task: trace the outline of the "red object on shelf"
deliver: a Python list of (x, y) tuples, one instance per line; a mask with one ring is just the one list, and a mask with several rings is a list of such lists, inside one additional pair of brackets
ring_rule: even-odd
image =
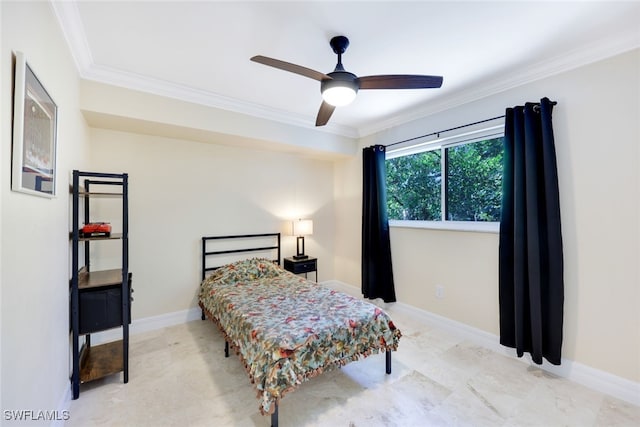
[(84, 225), (81, 230), (81, 235), (84, 237), (109, 237), (111, 233), (111, 227), (110, 223), (102, 222), (97, 222), (95, 223), (89, 223)]

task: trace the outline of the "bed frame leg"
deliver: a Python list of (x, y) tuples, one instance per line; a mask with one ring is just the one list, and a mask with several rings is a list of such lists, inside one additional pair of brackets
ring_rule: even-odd
[(225, 341), (225, 347), (224, 351), (225, 353), (225, 357), (229, 357), (229, 345), (228, 341)]
[(201, 320), (203, 320), (203, 322), (206, 318), (205, 314), (204, 309), (201, 309)]
[(278, 406), (279, 405), (275, 404), (275, 409), (273, 413), (271, 415), (271, 427), (278, 427)]
[(391, 352), (392, 351), (388, 350), (386, 352), (386, 374), (391, 374), (392, 371), (391, 366), (392, 368), (391, 356)]

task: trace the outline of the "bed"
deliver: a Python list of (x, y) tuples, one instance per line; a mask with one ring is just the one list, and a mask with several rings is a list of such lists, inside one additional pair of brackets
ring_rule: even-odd
[[(257, 392), (260, 413), (271, 416), (271, 426), (278, 427), (278, 405), (283, 397), (304, 382), (326, 371), (378, 352), (386, 352), (386, 374), (391, 373), (391, 351), (396, 351), (401, 333), (382, 309), (366, 301), (334, 290), (293, 274), (280, 267), (280, 233), (202, 237), (202, 280), (198, 298), (203, 321), (206, 317), (215, 323), (225, 338), (225, 357), (229, 355), (230, 348), (239, 356)], [(242, 259), (219, 266), (211, 266), (211, 257), (244, 254)], [(230, 249), (209, 250), (208, 243), (230, 242)], [(249, 252), (257, 253), (273, 251), (276, 258), (260, 256), (246, 257)], [(238, 247), (237, 241), (249, 242), (257, 238), (261, 244)], [(273, 244), (263, 244), (264, 239), (273, 239)]]

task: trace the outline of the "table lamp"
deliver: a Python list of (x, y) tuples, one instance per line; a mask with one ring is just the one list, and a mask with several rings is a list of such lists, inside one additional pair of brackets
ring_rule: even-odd
[(293, 235), (297, 236), (297, 252), (295, 256), (292, 257), (295, 259), (304, 259), (309, 257), (304, 253), (304, 236), (313, 234), (313, 221), (309, 219), (300, 219), (293, 222)]

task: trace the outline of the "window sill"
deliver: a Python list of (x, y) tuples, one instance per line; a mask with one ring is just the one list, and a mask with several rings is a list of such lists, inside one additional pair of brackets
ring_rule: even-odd
[(389, 227), (410, 228), (439, 230), (454, 231), (473, 232), (494, 233), (499, 233), (500, 222), (484, 222), (462, 221), (427, 221), (389, 220)]

